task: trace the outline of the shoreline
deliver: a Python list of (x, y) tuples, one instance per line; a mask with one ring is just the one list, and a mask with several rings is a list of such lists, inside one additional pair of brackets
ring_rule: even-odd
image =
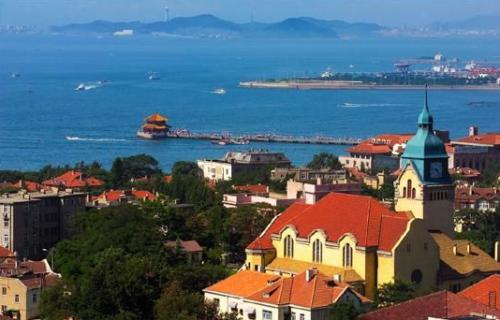
[[(240, 82), (238, 86), (243, 88), (264, 89), (288, 89), (311, 90), (422, 90), (426, 87), (423, 85), (415, 85), (393, 84), (386, 85), (374, 84), (365, 84), (358, 81), (279, 81), (275, 82), (263, 81), (248, 81), (246, 82)], [(428, 90), (455, 90), (466, 91), (500, 91), (500, 85), (429, 85)]]

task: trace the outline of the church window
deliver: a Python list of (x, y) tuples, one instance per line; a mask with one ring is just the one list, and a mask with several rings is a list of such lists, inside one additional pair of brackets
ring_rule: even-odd
[(434, 199), (434, 194), (432, 191), (430, 194), (430, 200), (433, 201)]
[(285, 237), (284, 244), (284, 256), (287, 257), (293, 257), (294, 249), (294, 243), (292, 237), (289, 235)]
[(352, 267), (353, 250), (351, 246), (349, 244), (345, 244), (343, 248), (343, 266), (346, 267)]
[(415, 199), (416, 195), (416, 189), (414, 188), (412, 188), (411, 193), (412, 193), (411, 196), (412, 199)]
[(320, 240), (318, 239), (313, 242), (313, 262), (320, 263), (322, 262), (322, 244)]
[(423, 276), (421, 271), (418, 269), (416, 269), (412, 272), (411, 277), (411, 281), (416, 284), (419, 284), (422, 280)]
[(407, 182), (407, 193), (406, 197), (408, 198), (411, 198), (412, 185), (412, 181), (410, 178)]
[(405, 198), (406, 197), (407, 189), (406, 187), (403, 187), (403, 192), (402, 197)]

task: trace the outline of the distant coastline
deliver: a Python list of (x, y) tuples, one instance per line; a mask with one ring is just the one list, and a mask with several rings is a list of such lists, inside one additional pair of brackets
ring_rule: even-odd
[[(254, 81), (240, 82), (239, 86), (243, 88), (264, 89), (291, 89), (314, 90), (423, 90), (424, 85), (387, 84), (368, 84), (357, 81), (331, 81), (310, 80), (306, 81)], [(463, 90), (500, 91), (500, 85), (486, 84), (488, 85), (433, 85), (429, 86), (429, 90)]]

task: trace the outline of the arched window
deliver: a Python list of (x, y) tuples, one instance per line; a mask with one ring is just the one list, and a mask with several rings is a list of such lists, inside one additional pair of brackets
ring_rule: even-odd
[(421, 283), (423, 276), (422, 272), (418, 269), (414, 269), (411, 275), (411, 281), (416, 284), (417, 284)]
[(408, 198), (411, 198), (412, 186), (412, 182), (410, 178), (407, 182), (407, 193), (406, 197)]
[(412, 192), (411, 198), (414, 199), (416, 196), (416, 189), (414, 188), (413, 187), (411, 192)]
[(318, 239), (313, 242), (313, 262), (320, 263), (322, 262), (322, 242)]
[(343, 248), (343, 266), (346, 267), (352, 267), (352, 260), (353, 252), (352, 247), (348, 244), (346, 244)]
[(406, 197), (407, 189), (406, 187), (403, 187), (403, 192), (402, 197), (405, 198)]
[(294, 245), (294, 243), (292, 237), (289, 235), (285, 237), (284, 242), (284, 256), (287, 257), (293, 257)]

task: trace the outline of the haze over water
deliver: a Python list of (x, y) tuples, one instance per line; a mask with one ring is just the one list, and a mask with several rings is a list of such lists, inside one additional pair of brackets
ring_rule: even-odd
[[(179, 39), (149, 36), (124, 38), (102, 37), (0, 35), (0, 169), (36, 169), (46, 164), (72, 164), (82, 160), (86, 162), (97, 160), (109, 167), (115, 157), (143, 153), (152, 154), (167, 171), (175, 161), (219, 157), (229, 150), (261, 148), (285, 152), (296, 165), (305, 164), (316, 153), (323, 151), (341, 153), (346, 146), (326, 146), (253, 143), (247, 146), (213, 146), (207, 141), (168, 140), (162, 141), (144, 141), (136, 138), (135, 134), (144, 117), (156, 111), (169, 116), (172, 127), (200, 131), (243, 133), (275, 133), (297, 135), (319, 135), (346, 136), (365, 138), (380, 133), (415, 132), (416, 119), (423, 103), (423, 93), (416, 91), (361, 91), (255, 90), (238, 88), (238, 81), (320, 73), (329, 66), (335, 71), (391, 71), (396, 59), (433, 55), (437, 52), (464, 60), (500, 60), (500, 42), (487, 39), (380, 39), (338, 40), (313, 39), (305, 40), (211, 40)], [(500, 116), (500, 92), (474, 91), (430, 91), (430, 107), (438, 129), (449, 129), (453, 138), (465, 135), (470, 124), (478, 125), (482, 132), (499, 130)], [(109, 79), (110, 85), (82, 92), (74, 90), (78, 84), (95, 82)], [(147, 71), (159, 71), (160, 81), (147, 81)], [(220, 86), (227, 90), (227, 95), (215, 95), (210, 92)], [(10, 79), (11, 72), (18, 72), (22, 77)], [(470, 102), (488, 102), (481, 106), (471, 106)], [(69, 142), (65, 136), (76, 137)]]

